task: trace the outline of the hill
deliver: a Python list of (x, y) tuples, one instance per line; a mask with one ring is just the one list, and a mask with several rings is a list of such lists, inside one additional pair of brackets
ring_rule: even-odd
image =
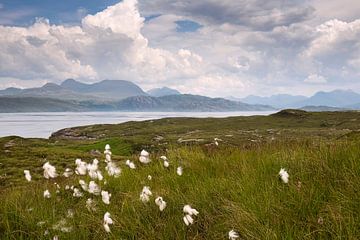
[(128, 97), (134, 96), (147, 95), (140, 87), (133, 83), (129, 81), (121, 80), (103, 80), (103, 81), (91, 84), (87, 84), (76, 81), (72, 79), (69, 79), (64, 81), (60, 86), (64, 88), (79, 93), (94, 96), (98, 98), (105, 99), (110, 100), (108, 99), (115, 100), (124, 99)]
[(40, 112), (93, 111), (178, 111), (259, 111), (269, 111), (274, 109), (270, 107), (262, 105), (252, 105), (235, 102), (219, 98), (211, 98), (193, 95), (172, 95), (170, 96), (159, 97), (141, 96), (130, 97), (117, 101), (105, 101), (83, 100), (76, 101), (72, 100), (63, 101), (63, 100), (38, 97), (0, 97), (0, 112)]
[(170, 95), (180, 95), (181, 93), (175, 89), (172, 89), (167, 87), (163, 87), (161, 88), (155, 88), (147, 91), (147, 92), (150, 96), (157, 97), (165, 96)]
[(360, 94), (354, 92), (350, 90), (333, 90), (335, 91), (327, 92), (318, 92), (309, 98), (303, 101), (301, 101), (295, 104), (295, 105), (299, 107), (308, 106), (318, 106), (339, 107), (344, 107), (355, 104), (360, 103)]
[(250, 104), (260, 104), (269, 105), (278, 108), (287, 108), (292, 107), (297, 103), (301, 101), (303, 101), (307, 99), (307, 97), (298, 95), (280, 94), (276, 94), (278, 95), (273, 95), (269, 97), (262, 97), (253, 95), (247, 96), (248, 97), (237, 99), (240, 101)]
[(328, 92), (321, 91), (316, 93), (311, 97), (299, 96), (284, 94), (273, 95), (269, 97), (263, 97), (251, 95), (247, 97), (243, 98), (239, 98), (229, 97), (228, 99), (232, 100), (241, 101), (245, 103), (252, 104), (264, 104), (272, 106), (278, 108), (301, 108), (309, 106), (318, 107), (322, 107), (354, 109), (359, 109), (358, 107), (360, 103), (360, 94), (357, 93), (350, 90), (336, 90)]

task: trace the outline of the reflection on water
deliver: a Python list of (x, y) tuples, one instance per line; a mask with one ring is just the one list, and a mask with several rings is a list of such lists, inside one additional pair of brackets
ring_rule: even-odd
[(15, 135), (23, 137), (36, 137), (45, 138), (49, 137), (51, 133), (64, 128), (95, 124), (114, 124), (129, 121), (138, 121), (163, 118), (168, 117), (217, 117), (240, 116), (263, 115), (268, 115), (274, 113), (271, 111), (266, 111), (262, 112), (258, 111), (256, 112), (78, 112), (34, 113), (0, 113), (0, 137), (12, 135)]

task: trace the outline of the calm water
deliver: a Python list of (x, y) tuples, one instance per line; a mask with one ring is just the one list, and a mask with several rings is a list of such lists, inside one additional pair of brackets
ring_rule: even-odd
[(64, 128), (95, 124), (110, 124), (120, 123), (128, 121), (138, 121), (163, 118), (168, 117), (214, 117), (218, 118), (232, 116), (268, 115), (274, 113), (270, 111), (261, 112), (257, 111), (258, 112), (79, 112), (73, 113), (69, 112), (45, 113), (0, 113), (0, 137), (12, 135), (27, 137), (48, 138), (51, 134), (51, 133)]

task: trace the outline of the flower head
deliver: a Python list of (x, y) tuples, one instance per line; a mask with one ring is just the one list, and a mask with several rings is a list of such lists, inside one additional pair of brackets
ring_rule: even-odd
[(126, 165), (131, 169), (135, 169), (136, 167), (134, 163), (135, 162), (129, 161), (131, 160), (126, 160)]
[(230, 240), (234, 240), (238, 238), (239, 238), (239, 236), (237, 232), (236, 232), (232, 229), (233, 230), (229, 231), (228, 235)]
[(184, 211), (185, 215), (183, 218), (184, 223), (188, 226), (192, 224), (193, 222), (192, 214), (193, 215), (198, 215), (199, 212), (195, 209), (193, 208), (189, 205), (185, 205), (183, 208), (183, 213)]
[(90, 198), (88, 198), (86, 202), (86, 206), (89, 211), (96, 211), (95, 202)]
[(80, 159), (76, 159), (75, 162), (76, 166), (77, 166), (75, 170), (75, 173), (78, 175), (86, 175), (87, 169), (87, 163), (83, 161)]
[(79, 180), (79, 183), (84, 191), (88, 191), (88, 184), (83, 180)]
[(279, 175), (281, 179), (284, 183), (288, 183), (289, 175), (285, 169), (283, 168), (282, 167), (279, 173)]
[(115, 163), (110, 161), (111, 162), (108, 162), (106, 167), (105, 168), (107, 171), (109, 176), (114, 176), (116, 178), (120, 176), (121, 172), (121, 168), (117, 167)]
[(69, 168), (66, 168), (63, 174), (63, 176), (67, 178), (71, 176), (72, 174), (73, 176), (73, 170)]
[(155, 203), (158, 207), (159, 205), (159, 210), (162, 211), (165, 209), (167, 204), (166, 203), (163, 199), (162, 197), (158, 197), (155, 199)]
[(32, 177), (31, 178), (30, 171), (28, 170), (24, 170), (24, 172), (26, 180), (30, 182)]
[(150, 199), (150, 195), (151, 197), (152, 193), (149, 187), (148, 186), (144, 186), (142, 191), (140, 195), (140, 200), (145, 203), (149, 201)]
[(199, 212), (195, 209), (193, 208), (189, 205), (185, 205), (183, 208), (183, 212), (190, 215), (198, 215)]
[(146, 164), (152, 161), (150, 159), (149, 157), (149, 154), (146, 150), (142, 150), (140, 154), (139, 161), (142, 163)]
[(77, 188), (73, 188), (73, 197), (82, 197), (83, 195), (83, 193)]
[(44, 177), (47, 179), (52, 178), (56, 178), (58, 176), (56, 172), (56, 168), (49, 163), (50, 162), (46, 162), (43, 166), (44, 172)]
[(190, 216), (192, 215), (186, 214), (183, 218), (184, 223), (188, 226), (192, 224), (193, 222), (193, 218)]
[(51, 196), (50, 192), (48, 191), (50, 190), (45, 190), (43, 194), (44, 198), (50, 198)]
[(113, 219), (112, 221), (111, 216), (109, 212), (106, 212), (104, 215), (104, 223), (103, 221), (104, 228), (106, 232), (111, 232), (110, 229), (109, 225), (113, 224)]
[(99, 185), (94, 182), (95, 181), (90, 181), (89, 184), (88, 188), (88, 192), (93, 194), (96, 195), (100, 195), (101, 190)]
[(177, 175), (181, 176), (183, 173), (183, 168), (180, 166), (178, 167), (176, 173), (177, 171)]
[(101, 191), (102, 201), (106, 204), (110, 204), (110, 200), (111, 194), (108, 193), (108, 191)]

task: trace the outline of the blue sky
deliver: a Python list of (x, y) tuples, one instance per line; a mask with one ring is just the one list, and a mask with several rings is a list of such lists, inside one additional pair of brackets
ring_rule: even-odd
[(33, 23), (35, 19), (40, 16), (49, 19), (51, 22), (59, 24), (62, 23), (67, 23), (72, 24), (79, 23), (81, 19), (81, 14), (93, 14), (100, 11), (104, 10), (108, 6), (112, 5), (118, 2), (117, 0), (69, 0), (64, 0), (60, 1), (54, 0), (2, 0), (0, 2), (2, 6), (1, 13), (22, 13), (12, 19), (7, 20), (5, 19), (1, 19), (8, 25), (29, 25)]
[(165, 86), (172, 87), (184, 92), (214, 96), (231, 96), (242, 97), (252, 94), (265, 96), (278, 93), (310, 95), (319, 90), (350, 89), (360, 92), (360, 2), (349, 0), (287, 0), (241, 0), (237, 1), (225, 0), (182, 1), (166, 0), (126, 0), (122, 2), (113, 0), (45, 1), (0, 0), (0, 88), (13, 87), (30, 87), (39, 86), (47, 82), (59, 83), (69, 77), (85, 82), (94, 82), (104, 79), (124, 79), (132, 81), (146, 89)]

